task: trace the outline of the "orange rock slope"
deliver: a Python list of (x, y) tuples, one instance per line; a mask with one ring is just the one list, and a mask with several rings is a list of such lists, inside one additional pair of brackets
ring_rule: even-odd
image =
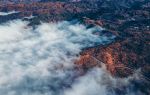
[[(113, 74), (113, 75), (118, 76), (124, 77), (130, 75), (136, 70), (140, 68), (145, 72), (149, 72), (150, 71), (149, 69), (145, 69), (143, 68), (149, 67), (148, 62), (148, 57), (149, 57), (147, 53), (149, 49), (149, 45), (145, 44), (145, 45), (141, 47), (143, 48), (146, 50), (141, 50), (141, 53), (138, 52), (139, 50), (136, 51), (137, 48), (140, 48), (142, 44), (138, 46), (135, 46), (135, 43), (131, 43), (130, 41), (126, 40), (118, 42), (116, 42), (111, 44), (107, 46), (100, 46), (84, 50), (81, 54), (81, 58), (76, 63), (86, 67), (91, 67), (96, 65), (96, 61), (89, 57), (91, 57), (92, 56), (106, 64), (107, 69)], [(131, 45), (132, 47), (127, 47)]]

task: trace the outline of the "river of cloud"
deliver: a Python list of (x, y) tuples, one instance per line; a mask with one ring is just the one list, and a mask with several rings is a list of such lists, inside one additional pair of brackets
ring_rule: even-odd
[[(39, 25), (32, 27), (33, 26), (28, 26), (29, 22), (24, 21), (20, 20), (14, 20), (16, 21), (11, 21), (0, 25), (0, 95), (115, 95), (115, 93), (112, 89), (108, 90), (109, 86), (119, 87), (118, 82), (123, 85), (129, 85), (128, 79), (124, 79), (120, 81), (120, 79), (115, 79), (105, 70), (101, 68), (94, 68), (89, 71), (84, 75), (79, 77), (75, 77), (80, 73), (74, 69), (74, 62), (77, 58), (82, 49), (93, 46), (96, 44), (104, 44), (107, 42), (111, 42), (114, 38), (114, 36), (110, 36), (108, 37), (104, 35), (94, 35), (94, 32), (97, 31), (101, 32), (102, 28), (98, 27), (91, 28), (87, 28), (84, 25), (76, 23), (77, 24), (72, 24), (69, 22), (63, 21), (65, 22), (51, 23), (42, 23)], [(134, 95), (133, 93), (128, 95)]]

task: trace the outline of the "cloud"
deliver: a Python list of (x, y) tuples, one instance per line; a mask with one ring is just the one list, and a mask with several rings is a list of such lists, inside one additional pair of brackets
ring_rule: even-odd
[(15, 11), (10, 11), (8, 12), (0, 12), (0, 16), (4, 16), (17, 13), (19, 12)]
[[(72, 88), (65, 91), (65, 95), (108, 95), (108, 90), (107, 92), (106, 84), (101, 82), (105, 82), (102, 80), (102, 78), (104, 74), (105, 73), (101, 70), (103, 69), (94, 68), (96, 69), (91, 69), (93, 70), (89, 72), (85, 75), (77, 79), (72, 86)], [(106, 75), (108, 75), (107, 73)], [(111, 95), (113, 95), (112, 93)]]
[(27, 30), (28, 32), (30, 28), (26, 28), (28, 27), (26, 26), (28, 23), (29, 22), (24, 22), (17, 20), (15, 21), (7, 22), (7, 23), (0, 25), (0, 35), (1, 33), (0, 38), (0, 43), (4, 42), (4, 43), (12, 41), (16, 41), (22, 39), (23, 38), (25, 34), (24, 34)]
[(24, 19), (30, 19), (28, 20), (35, 18), (33, 17), (37, 17), (32, 15), (30, 16), (24, 17)]
[[(109, 42), (113, 40), (115, 36), (109, 37), (111, 36), (107, 37), (103, 35), (94, 35), (93, 33), (96, 31), (101, 32), (101, 28), (93, 28), (87, 29), (84, 25), (76, 23), (77, 24), (72, 24), (69, 22), (63, 21), (65, 22), (51, 23), (42, 23), (36, 27), (28, 26), (28, 22), (20, 20), (14, 20), (16, 21), (11, 21), (4, 24), (0, 25), (0, 68), (0, 95), (114, 95), (111, 90), (115, 86), (119, 87), (117, 84), (118, 80), (110, 76), (106, 71), (101, 68), (97, 68), (93, 69), (86, 74), (82, 76), (78, 76), (78, 72), (74, 68), (74, 61), (79, 57), (77, 57), (83, 48), (94, 46), (96, 44), (105, 44), (105, 42)], [(128, 84), (123, 79), (120, 83), (121, 85)]]
[(139, 90), (135, 90), (135, 87), (133, 86), (131, 81), (134, 80), (139, 80), (136, 78), (140, 78), (138, 77), (137, 77), (136, 73), (132, 76), (125, 78), (118, 78), (112, 77), (108, 71), (104, 68), (96, 68), (98, 67), (91, 69), (88, 73), (83, 76), (80, 77), (76, 79), (74, 83), (72, 85), (70, 89), (65, 90), (64, 95), (146, 95)]

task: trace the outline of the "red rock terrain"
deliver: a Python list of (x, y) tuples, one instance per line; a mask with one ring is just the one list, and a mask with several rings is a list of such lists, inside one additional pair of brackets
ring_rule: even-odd
[(19, 0), (17, 4), (10, 2), (6, 4), (6, 5), (2, 3), (0, 5), (0, 11), (13, 11), (11, 10), (19, 11), (20, 13), (3, 17), (0, 18), (0, 22), (4, 22), (10, 19), (22, 18), (28, 16), (32, 15), (37, 16), (29, 21), (33, 22), (30, 24), (38, 24), (40, 20), (45, 21), (51, 21), (72, 20), (77, 19), (81, 21), (81, 22), (90, 26), (96, 26), (96, 25), (104, 27), (108, 31), (103, 31), (105, 32), (103, 33), (116, 35), (116, 40), (108, 45), (103, 46), (99, 46), (87, 49), (86, 49), (82, 52), (81, 53), (81, 59), (76, 62), (76, 64), (78, 64), (84, 68), (90, 68), (96, 66), (97, 66), (97, 61), (90, 57), (93, 56), (104, 63), (105, 63), (109, 71), (114, 75), (122, 77), (127, 76), (132, 74), (133, 70), (136, 70), (140, 68), (142, 69), (143, 74), (149, 78), (150, 76), (150, 68), (149, 70), (150, 64), (150, 28), (150, 9), (149, 11), (150, 6), (150, 2), (148, 1), (129, 0), (125, 3), (121, 0), (118, 1), (118, 3), (115, 3), (103, 0), (96, 0), (92, 2), (89, 0), (90, 1), (82, 0), (85, 2), (31, 2), (27, 4), (20, 1)]
[[(149, 95), (150, 91), (150, 86), (149, 88), (150, 80), (150, 1), (148, 0), (93, 0), (83, 0), (80, 2), (33, 2), (27, 3), (20, 1), (16, 2), (12, 2), (9, 0), (9, 3), (4, 4), (4, 0), (0, 2), (0, 11), (5, 11), (5, 12), (14, 10), (20, 13), (13, 14), (6, 16), (0, 16), (0, 23), (6, 22), (6, 21), (19, 18), (21, 19), (27, 16), (33, 15), (35, 18), (30, 19), (31, 25), (37, 24), (41, 21), (48, 22), (52, 21), (73, 20), (77, 20), (85, 24), (90, 27), (95, 26), (100, 26), (107, 29), (101, 33), (108, 35), (115, 35), (116, 39), (111, 43), (104, 45), (97, 46), (85, 49), (81, 53), (81, 58), (75, 62), (80, 70), (84, 72), (93, 67), (98, 66), (102, 66), (98, 63), (105, 63), (107, 68), (110, 73), (116, 77), (126, 77), (133, 74), (137, 70), (141, 69), (141, 74), (145, 80), (139, 83), (135, 83), (136, 87), (138, 85), (141, 90), (146, 94), (144, 95)], [(23, 20), (28, 20), (27, 18)], [(44, 0), (47, 1), (49, 0)]]

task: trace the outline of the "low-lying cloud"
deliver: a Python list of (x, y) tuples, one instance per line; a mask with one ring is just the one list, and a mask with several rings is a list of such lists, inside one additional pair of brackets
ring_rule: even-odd
[(30, 19), (28, 20), (35, 18), (33, 17), (37, 17), (32, 15), (30, 16), (24, 17), (24, 19)]
[(0, 12), (0, 16), (6, 16), (12, 14), (18, 13), (18, 11), (10, 11), (8, 12)]
[[(110, 76), (107, 72), (101, 68), (95, 68), (93, 69), (83, 76), (77, 77), (78, 73), (74, 68), (74, 61), (79, 57), (77, 57), (83, 48), (94, 46), (96, 44), (104, 44), (104, 42), (109, 42), (113, 40), (115, 36), (108, 37), (101, 35), (94, 35), (93, 33), (96, 31), (101, 32), (100, 28), (93, 28), (87, 29), (85, 25), (79, 24), (72, 24), (68, 22), (50, 23), (42, 23), (36, 27), (28, 26), (29, 22), (24, 21), (20, 20), (16, 20), (14, 21), (8, 22), (4, 24), (0, 25), (0, 95), (116, 95), (113, 91), (111, 86), (116, 86), (118, 81)], [(128, 85), (124, 79), (122, 85)]]

